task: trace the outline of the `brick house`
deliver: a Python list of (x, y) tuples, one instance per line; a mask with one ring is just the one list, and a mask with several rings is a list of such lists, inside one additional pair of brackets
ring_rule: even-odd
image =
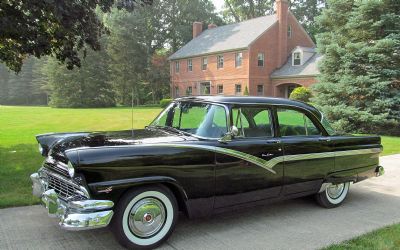
[(298, 86), (309, 86), (316, 82), (315, 76), (319, 73), (316, 65), (320, 57), (315, 50), (315, 44), (293, 15), (288, 9), (288, 0), (276, 0), (276, 14), (256, 18), (241, 22), (218, 27), (212, 24), (204, 31), (202, 22), (193, 22), (193, 39), (188, 43), (169, 57), (170, 63), (171, 85), (171, 97), (176, 97), (190, 95), (242, 95), (248, 89), (249, 95), (262, 96), (288, 97), (293, 89)]

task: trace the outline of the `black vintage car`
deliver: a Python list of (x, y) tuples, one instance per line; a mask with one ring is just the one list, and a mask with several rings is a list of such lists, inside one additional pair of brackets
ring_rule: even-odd
[(383, 169), (379, 164), (379, 155), (382, 149), (379, 136), (336, 135), (320, 111), (307, 104), (283, 99), (256, 97), (205, 97), (176, 98), (146, 129), (111, 132), (46, 134), (37, 136), (41, 153), (47, 158), (38, 172), (31, 175), (34, 194), (41, 198), (50, 215), (58, 218), (61, 227), (70, 230), (92, 229), (109, 225), (119, 242), (128, 248), (153, 248), (166, 240), (173, 230), (180, 210), (191, 218), (210, 215), (228, 210), (314, 194), (320, 206), (328, 208), (336, 207), (343, 202), (349, 190), (350, 183), (355, 183), (370, 177), (383, 174)]

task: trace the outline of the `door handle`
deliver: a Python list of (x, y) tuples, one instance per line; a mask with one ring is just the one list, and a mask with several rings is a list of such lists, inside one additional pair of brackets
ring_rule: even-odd
[(328, 142), (332, 140), (328, 137), (322, 137), (317, 140), (322, 141)]

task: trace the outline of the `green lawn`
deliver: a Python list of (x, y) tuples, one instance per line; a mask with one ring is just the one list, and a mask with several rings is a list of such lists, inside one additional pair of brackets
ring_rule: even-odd
[[(54, 132), (95, 131), (131, 129), (131, 108), (80, 109), (57, 109), (46, 107), (22, 107), (0, 106), (0, 208), (12, 206), (27, 205), (33, 204), (39, 201), (31, 195), (31, 182), (29, 178), (30, 174), (38, 169), (43, 161), (43, 157), (39, 154), (35, 135), (43, 133)], [(150, 123), (155, 116), (160, 112), (161, 108), (134, 108), (134, 128), (141, 128)], [(400, 138), (383, 136), (382, 140), (384, 147), (383, 155), (396, 153), (400, 153)]]
[[(28, 205), (37, 203), (38, 201), (31, 193), (31, 182), (28, 175), (38, 170), (44, 158), (39, 154), (35, 135), (43, 133), (54, 132), (94, 131), (131, 129), (131, 108), (83, 109), (55, 109), (47, 107), (20, 107), (0, 106), (0, 208), (12, 206)], [(160, 111), (160, 108), (134, 108), (134, 128), (142, 128), (150, 123)]]
[(391, 249), (395, 250), (396, 249), (400, 249), (400, 224), (394, 224), (396, 225), (389, 226), (372, 232), (342, 243), (333, 245), (323, 249), (326, 250), (340, 250), (353, 249), (357, 250), (372, 249), (383, 249), (387, 250)]

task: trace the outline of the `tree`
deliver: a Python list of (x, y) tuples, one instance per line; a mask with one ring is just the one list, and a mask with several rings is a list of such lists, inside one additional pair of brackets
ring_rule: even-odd
[(317, 36), (318, 49), (324, 56), (320, 64), (321, 73), (318, 84), (314, 85), (314, 90), (316, 94), (315, 103), (322, 108), (337, 129), (351, 132), (374, 133), (387, 133), (400, 134), (400, 128), (400, 3), (396, 0), (374, 0), (368, 1), (330, 0), (327, 7), (318, 19), (318, 24), (325, 27), (327, 31)]
[(273, 14), (274, 10), (274, 0), (257, 1), (255, 0), (225, 0), (225, 9), (223, 12), (224, 19), (228, 22), (239, 22), (250, 19), (271, 14)]
[(10, 72), (4, 65), (0, 65), (0, 104), (15, 105), (41, 105), (46, 104), (46, 96), (45, 92), (41, 89), (41, 85), (34, 81), (36, 77), (36, 69), (40, 67), (44, 63), (43, 60), (39, 60), (32, 57), (27, 59), (19, 74), (17, 76), (14, 72)]
[[(262, 16), (269, 15), (274, 13), (274, 6), (275, 0), (255, 1), (257, 0), (225, 0), (225, 9), (223, 13), (224, 20), (228, 22), (239, 22), (250, 19)], [(291, 11), (305, 29), (311, 36), (314, 40), (315, 33), (316, 35), (322, 27), (316, 26), (315, 18), (319, 15), (326, 4), (326, 0), (293, 0), (289, 2), (290, 6), (289, 7)]]
[(170, 84), (169, 85), (170, 77), (170, 68), (167, 58), (168, 51), (164, 50), (158, 50), (153, 54), (151, 62), (150, 69), (148, 73), (148, 82), (151, 87), (151, 91), (152, 101), (154, 105), (157, 101), (169, 96), (169, 92)]
[(141, 103), (141, 99), (144, 95), (142, 86), (147, 72), (149, 52), (146, 46), (145, 35), (146, 29), (145, 20), (140, 18), (139, 12), (129, 12), (122, 10), (113, 10), (107, 18), (106, 24), (111, 31), (109, 38), (109, 43), (107, 47), (107, 52), (110, 57), (111, 82), (115, 90), (118, 103), (125, 105), (130, 105), (133, 97), (137, 106)]
[(78, 53), (82, 49), (86, 50), (86, 46), (96, 51), (100, 49), (99, 37), (106, 31), (103, 25), (98, 18), (95, 11), (98, 6), (103, 11), (110, 11), (111, 7), (116, 3), (118, 7), (131, 10), (142, 4), (151, 4), (152, 0), (82, 0), (37, 1), (25, 0), (16, 1), (6, 0), (0, 2), (0, 21), (1, 25), (0, 48), (0, 61), (2, 61), (13, 71), (20, 72), (24, 59), (31, 55), (40, 58), (41, 56), (53, 54), (59, 61), (67, 63), (67, 67), (71, 69), (75, 66), (79, 67), (81, 63), (79, 55), (84, 55), (85, 53)]
[[(100, 52), (89, 50), (85, 59), (83, 60), (80, 68), (74, 68), (72, 71), (67, 69), (54, 58), (50, 58), (42, 70), (47, 79), (48, 84), (47, 88), (50, 89), (50, 105), (54, 107), (74, 107), (106, 107), (115, 106), (115, 95), (109, 80), (108, 57), (104, 51)], [(102, 38), (101, 43), (105, 44), (104, 38)]]
[(192, 24), (196, 21), (202, 21), (204, 25), (204, 29), (209, 24), (214, 23), (212, 24), (221, 25), (225, 23), (222, 20), (215, 12), (215, 8), (211, 1), (205, 0), (163, 0), (165, 1), (159, 1), (165, 3), (162, 20), (165, 20), (167, 31), (167, 38), (166, 42), (170, 45), (172, 53), (176, 51), (181, 47), (192, 39)]
[(326, 0), (291, 0), (290, 3), (290, 10), (298, 20), (314, 41), (315, 41), (315, 35), (323, 31), (324, 27), (318, 26), (316, 22), (315, 18), (319, 16), (324, 8), (326, 7)]

